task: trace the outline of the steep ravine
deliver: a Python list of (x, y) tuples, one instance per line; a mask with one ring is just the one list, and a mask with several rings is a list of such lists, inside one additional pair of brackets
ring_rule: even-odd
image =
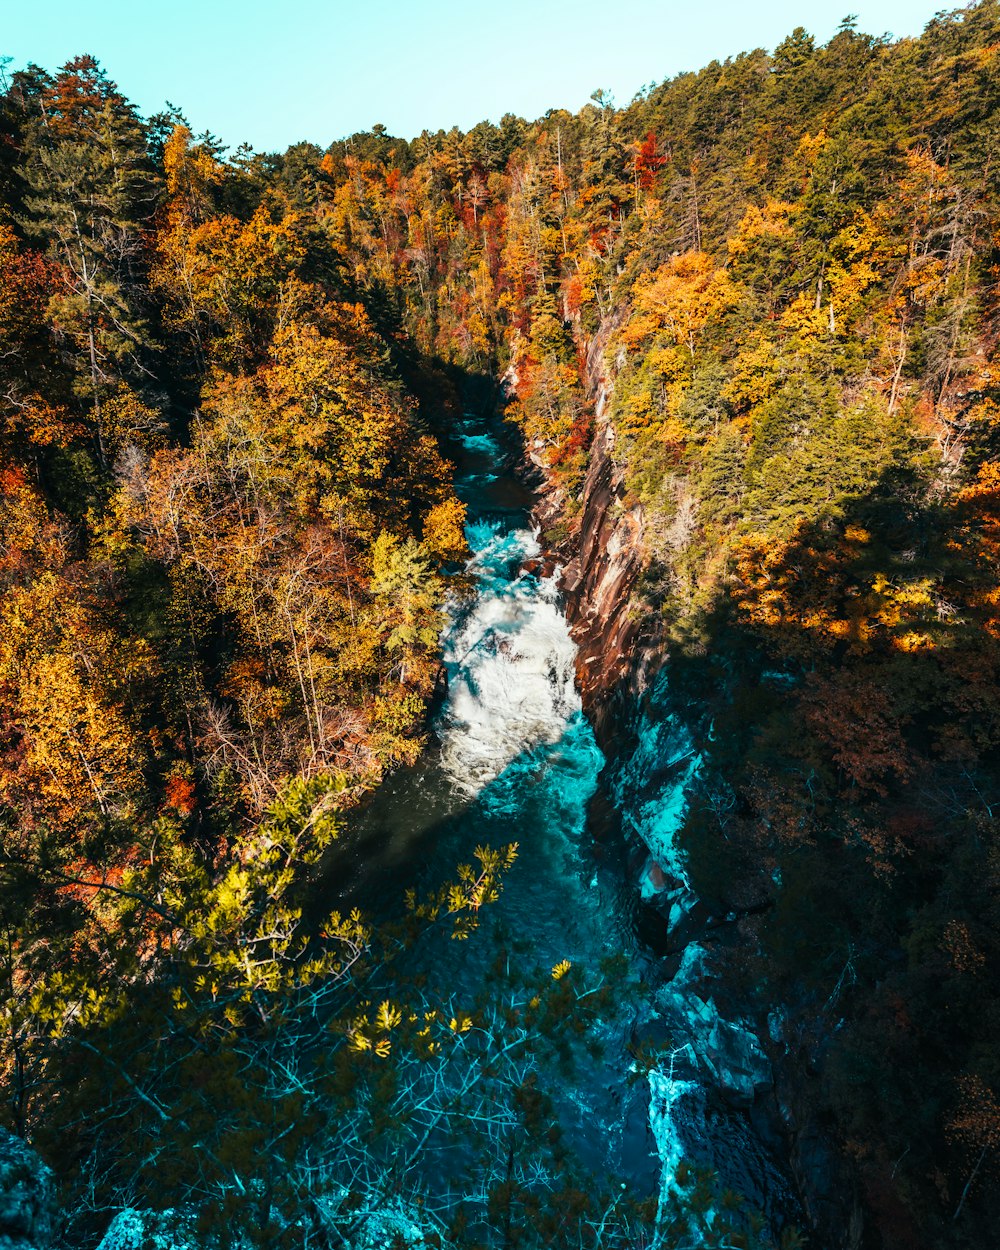
[[(579, 509), (571, 519), (564, 516), (564, 496), (547, 479), (541, 464), (528, 452), (541, 485), (534, 518), (541, 532), (554, 536), (561, 565), (565, 610), (578, 651), (577, 678), (585, 709), (606, 760), (594, 818), (601, 825), (613, 822), (630, 848), (629, 862), (646, 911), (640, 928), (669, 960), (680, 950), (682, 963), (696, 965), (703, 945), (724, 932), (728, 941), (740, 941), (725, 917), (712, 916), (691, 891), (675, 841), (689, 797), (698, 785), (696, 726), (706, 709), (682, 706), (671, 690), (666, 638), (632, 600), (644, 566), (642, 506), (628, 497), (614, 454), (615, 434), (609, 415), (611, 389), (603, 368), (605, 333), (591, 341), (587, 355), (587, 380), (595, 415), (595, 430)], [(715, 985), (729, 1015), (754, 1028), (768, 1076), (751, 1090), (723, 1086), (725, 1099), (742, 1110), (766, 1140), (777, 1143), (776, 1160), (793, 1182), (812, 1243), (827, 1250), (859, 1250), (865, 1239), (858, 1183), (847, 1161), (838, 1156), (819, 1119), (812, 1090), (817, 1078), (807, 1049), (782, 1036), (783, 1003), (734, 1002), (726, 985)]]
[[(471, 999), (505, 931), (519, 936), (532, 959), (550, 967), (563, 958), (593, 969), (605, 954), (619, 952), (629, 969), (615, 986), (620, 1019), (605, 1022), (600, 1059), (582, 1060), (554, 1097), (555, 1112), (584, 1168), (599, 1177), (620, 1176), (640, 1195), (659, 1192), (662, 1206), (685, 1185), (678, 1170), (683, 1160), (707, 1167), (763, 1214), (773, 1232), (803, 1221), (802, 1206), (822, 1232), (815, 1245), (847, 1250), (858, 1244), (849, 1219), (833, 1234), (844, 1205), (827, 1202), (815, 1181), (829, 1166), (821, 1140), (800, 1108), (801, 1087), (789, 1076), (760, 1022), (759, 1003), (739, 1004), (718, 977), (706, 975), (706, 951), (718, 924), (694, 896), (674, 840), (701, 765), (691, 709), (677, 706), (657, 638), (638, 631), (628, 603), (641, 567), (642, 514), (623, 509), (603, 410), (581, 518), (560, 591), (526, 518), (530, 499), (510, 469), (494, 417), (469, 413), (456, 434), (463, 494), (469, 503), (472, 595), (453, 601), (444, 643), (449, 690), (435, 720), (440, 749), (386, 781), (356, 826), (351, 849), (356, 875), (340, 864), (338, 890), (391, 898), (400, 879), (434, 882), (479, 842), (519, 841), (522, 849), (495, 910), (496, 931), (477, 944), (433, 943), (415, 949), (413, 969), (446, 992)], [(153, 1227), (155, 1213), (127, 1211), (115, 1219), (102, 1250), (132, 1250)], [(558, 520), (558, 502), (551, 493), (539, 500), (538, 528)], [(636, 883), (646, 923), (635, 924)]]

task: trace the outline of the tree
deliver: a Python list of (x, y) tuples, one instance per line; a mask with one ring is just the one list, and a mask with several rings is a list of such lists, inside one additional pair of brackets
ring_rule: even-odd
[(91, 403), (98, 455), (105, 459), (101, 405), (106, 392), (120, 380), (141, 379), (146, 373), (149, 333), (139, 294), (143, 262), (143, 228), (154, 210), (159, 188), (146, 156), (143, 132), (134, 110), (91, 57), (81, 57), (69, 62), (43, 94), (41, 114), (30, 135), (25, 177), (27, 182), (25, 230), (42, 241), (63, 279), (51, 302), (51, 315), (65, 328), (83, 358), (78, 363), (84, 395)]
[(432, 666), (428, 662), (435, 653), (444, 618), (440, 610), (443, 589), (426, 552), (412, 537), (402, 541), (392, 534), (383, 530), (372, 547), (372, 576), (373, 616), (388, 651), (397, 657), (400, 683), (412, 682), (418, 689), (426, 689), (431, 679)]

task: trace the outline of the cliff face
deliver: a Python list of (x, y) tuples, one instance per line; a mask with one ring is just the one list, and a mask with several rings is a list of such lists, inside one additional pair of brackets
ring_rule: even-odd
[(622, 501), (624, 492), (613, 461), (613, 429), (607, 421), (599, 421), (584, 491), (584, 506), (573, 541), (574, 551), (564, 568), (563, 583), (569, 620), (579, 649), (578, 679), (586, 703), (603, 737), (606, 721), (623, 693), (637, 694), (635, 664), (640, 623), (630, 611), (630, 596), (642, 569), (642, 515), (638, 505), (626, 509)]
[[(631, 609), (631, 596), (643, 568), (643, 515), (637, 502), (626, 508), (624, 483), (614, 460), (614, 430), (607, 414), (610, 392), (603, 370), (603, 354), (612, 325), (608, 325), (590, 342), (587, 353), (587, 380), (595, 411), (595, 430), (582, 496), (582, 509), (569, 526), (569, 537), (559, 544), (557, 553), (563, 562), (562, 587), (566, 597), (566, 611), (578, 650), (578, 682), (586, 708), (603, 748), (629, 717), (636, 701), (646, 686), (650, 661), (655, 654), (648, 628)], [(563, 520), (565, 499), (540, 472), (543, 482), (534, 518), (544, 532)]]

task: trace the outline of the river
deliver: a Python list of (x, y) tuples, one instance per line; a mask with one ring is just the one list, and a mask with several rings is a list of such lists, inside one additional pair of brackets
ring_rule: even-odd
[[(622, 955), (614, 989), (617, 1009), (601, 1028), (601, 1053), (584, 1056), (557, 1088), (554, 1111), (583, 1169), (643, 1197), (669, 1196), (681, 1158), (700, 1160), (770, 1213), (789, 1205), (787, 1189), (745, 1110), (734, 1109), (726, 1056), (751, 1070), (739, 1076), (752, 1102), (753, 1073), (765, 1060), (743, 1026), (720, 1021), (710, 994), (694, 993), (703, 952), (694, 944), (669, 961), (641, 941), (643, 908), (635, 872), (626, 871), (623, 837), (588, 820), (605, 763), (582, 707), (575, 681), (576, 650), (561, 604), (556, 571), (547, 567), (529, 516), (533, 499), (514, 473), (513, 456), (495, 419), (469, 414), (458, 428), (454, 447), (459, 495), (466, 504), (472, 592), (451, 597), (443, 645), (448, 691), (434, 721), (436, 743), (415, 767), (394, 773), (377, 791), (352, 836), (353, 880), (342, 878), (344, 892), (390, 912), (406, 887), (427, 890), (454, 876), (456, 864), (469, 861), (476, 845), (518, 843), (518, 856), (474, 940), (460, 943), (428, 938), (412, 958), (409, 972), (426, 978), (431, 990), (460, 1002), (474, 999), (498, 950), (546, 970), (567, 959), (593, 977), (608, 954)], [(683, 813), (683, 789), (692, 779), (691, 761), (645, 784), (665, 752), (687, 758), (675, 742), (662, 741), (662, 726), (652, 724), (639, 734), (639, 750), (605, 785), (628, 810), (621, 816), (640, 832), (644, 820), (664, 842), (666, 814), (675, 826)], [(637, 1068), (636, 1051), (651, 1048), (660, 1056), (651, 1073)]]

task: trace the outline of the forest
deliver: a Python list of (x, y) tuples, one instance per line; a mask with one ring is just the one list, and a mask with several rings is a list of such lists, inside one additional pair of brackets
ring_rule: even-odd
[[(531, 1056), (583, 1047), (608, 998), (607, 970), (528, 967), (462, 1012), (392, 970), (425, 930), (474, 941), (518, 849), (486, 845), (387, 924), (346, 903), (331, 913), (314, 886), (374, 789), (432, 748), (445, 606), (469, 554), (449, 439), (471, 387), (490, 394), (560, 515), (543, 540), (561, 558), (577, 550), (595, 431), (609, 431), (622, 511), (641, 515), (640, 575), (627, 606), (641, 650), (695, 708), (702, 769), (679, 836), (698, 896), (730, 926), (709, 957), (731, 994), (779, 1016), (788, 1070), (819, 1119), (863, 1213), (865, 1250), (985, 1247), (995, 1238), (1000, 1158), (1000, 3), (983, 1), (935, 17), (919, 39), (873, 38), (849, 18), (824, 46), (799, 27), (779, 44), (661, 82), (621, 107), (601, 90), (582, 109), (397, 139), (380, 126), (322, 148), (304, 141), (281, 153), (231, 152), (173, 110), (144, 119), (90, 54), (56, 69), (4, 67), (0, 90), (0, 1122), (52, 1168), (61, 1216), (51, 1244), (91, 1250), (121, 1210), (154, 1210), (184, 1226), (171, 1246), (356, 1246), (368, 1208), (418, 1191), (422, 1151), (443, 1135), (496, 1158), (492, 1188), (425, 1217), (428, 1247), (825, 1246), (808, 1226), (777, 1233), (715, 1213), (707, 1177), (670, 1216), (584, 1181), (554, 1136)], [(489, 1129), (499, 1104), (549, 1179), (540, 1187)]]

